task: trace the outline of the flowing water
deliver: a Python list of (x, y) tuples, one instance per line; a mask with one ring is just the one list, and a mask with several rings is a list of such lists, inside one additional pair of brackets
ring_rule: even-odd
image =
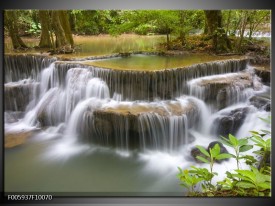
[[(157, 195), (180, 196), (184, 195), (184, 189), (180, 187), (176, 177), (177, 167), (187, 168), (191, 165), (198, 165), (190, 155), (191, 149), (198, 144), (207, 147), (210, 142), (217, 140), (219, 135), (229, 132), (241, 137), (249, 135), (248, 131), (258, 129), (270, 129), (269, 125), (256, 117), (266, 118), (270, 113), (266, 105), (254, 106), (250, 98), (255, 96), (270, 99), (270, 87), (263, 85), (246, 59), (235, 59), (201, 63), (201, 58), (183, 61), (165, 57), (168, 61), (177, 62), (162, 68), (144, 70), (152, 59), (152, 64), (163, 60), (158, 56), (144, 56), (96, 61), (96, 65), (90, 65), (85, 62), (59, 62), (55, 59), (30, 56), (5, 56), (5, 134), (7, 139), (12, 134), (31, 134), (22, 145), (5, 149), (5, 192), (59, 192), (62, 196), (71, 191), (76, 195)], [(234, 161), (230, 160), (215, 166), (221, 177), (224, 171), (234, 169)], [(141, 63), (143, 58), (146, 63), (143, 68), (130, 66)], [(232, 124), (228, 126), (223, 124), (224, 117), (230, 119)], [(106, 69), (117, 64), (120, 64), (119, 69)], [(243, 118), (235, 119), (235, 113)], [(121, 70), (121, 65), (129, 69)]]

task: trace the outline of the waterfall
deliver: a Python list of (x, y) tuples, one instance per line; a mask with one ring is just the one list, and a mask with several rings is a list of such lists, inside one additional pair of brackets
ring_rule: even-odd
[(106, 99), (110, 98), (109, 89), (106, 83), (100, 79), (98, 78), (92, 78), (88, 83), (86, 89), (86, 98), (91, 97), (96, 97), (102, 99)]
[(89, 143), (118, 149), (126, 151), (136, 150), (141, 151), (164, 151), (170, 153), (179, 152), (181, 147), (191, 144), (197, 137), (192, 134), (198, 133), (201, 135), (217, 137), (222, 134), (231, 132), (235, 134), (245, 135), (245, 129), (256, 127), (251, 123), (257, 115), (267, 116), (270, 112), (266, 111), (258, 112), (257, 103), (252, 104), (250, 98), (266, 90), (267, 86), (263, 86), (260, 80), (247, 65), (248, 59), (238, 59), (204, 63), (180, 68), (152, 71), (115, 70), (90, 66), (81, 61), (75, 62), (57, 61), (53, 58), (31, 56), (5, 56), (5, 108), (7, 119), (11, 111), (23, 112), (24, 117), (21, 121), (28, 125), (43, 128), (51, 126), (56, 127), (64, 124), (62, 133), (64, 141)]
[(188, 123), (186, 115), (180, 116), (173, 116), (165, 117), (155, 114), (146, 113), (139, 116), (140, 133), (142, 137), (142, 146), (143, 150), (149, 149), (148, 146), (158, 150), (167, 151), (173, 152), (177, 150), (179, 146), (183, 145), (188, 143)]
[(56, 58), (51, 58), (46, 56), (32, 55), (27, 54), (25, 55), (5, 55), (4, 58), (5, 78), (5, 82), (15, 82), (23, 79), (27, 79), (29, 78), (37, 80), (41, 70), (49, 66), (52, 62), (56, 61)]
[(110, 92), (110, 97), (120, 93), (121, 100), (135, 101), (136, 100), (147, 100), (152, 101), (157, 98), (162, 99), (172, 99), (179, 96), (184, 93), (186, 93), (186, 82), (192, 79), (210, 75), (221, 74), (241, 71), (245, 69), (248, 61), (247, 59), (243, 59), (239, 60), (228, 60), (198, 64), (181, 68), (169, 69), (157, 71), (143, 71), (121, 70), (114, 70), (105, 68), (101, 68), (78, 63), (70, 63), (60, 62), (56, 64), (57, 70), (67, 71), (71, 68), (82, 67), (80, 68), (85, 68), (90, 71), (93, 77), (97, 77), (103, 80), (109, 88)]
[[(232, 73), (228, 74), (214, 75), (193, 79), (187, 82), (188, 90), (189, 95), (196, 97), (206, 102), (212, 106), (212, 108), (221, 109), (236, 103), (243, 102), (247, 100), (251, 96), (254, 94), (254, 90), (252, 86), (256, 80), (255, 79), (252, 74), (247, 71), (240, 73)], [(258, 87), (260, 87), (263, 85), (257, 81)]]

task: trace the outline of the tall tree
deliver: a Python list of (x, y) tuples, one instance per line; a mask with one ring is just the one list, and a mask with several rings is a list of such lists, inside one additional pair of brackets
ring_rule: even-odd
[(23, 48), (27, 48), (26, 44), (23, 42), (19, 35), (18, 27), (17, 22), (17, 17), (16, 10), (6, 10), (4, 16), (5, 14), (5, 19), (7, 28), (12, 41), (13, 48), (16, 49)]
[(222, 26), (222, 14), (220, 10), (207, 10), (203, 11), (205, 12), (206, 21), (208, 29), (208, 32), (212, 39), (212, 42), (213, 48), (216, 53), (228, 51), (230, 48), (231, 50), (231, 45), (226, 33), (223, 27)]
[[(252, 39), (252, 35), (254, 31), (255, 32), (259, 26), (259, 25), (263, 24), (270, 15), (270, 10), (249, 10), (248, 22), (249, 26), (249, 39)], [(270, 21), (266, 21), (269, 23), (270, 23)]]
[(74, 46), (74, 42), (71, 30), (71, 25), (70, 25), (68, 12), (64, 10), (60, 10), (62, 11), (59, 11), (59, 16), (60, 22), (64, 31), (65, 36), (67, 41), (68, 41), (71, 46)]
[(55, 46), (58, 48), (66, 45), (69, 43), (66, 40), (65, 34), (60, 21), (59, 14), (60, 11), (56, 10), (53, 10), (52, 13), (52, 25), (55, 35), (56, 39)]
[(71, 50), (71, 46), (72, 48), (74, 45), (72, 34), (70, 27), (68, 16), (64, 11), (60, 10), (53, 10), (52, 12), (51, 10), (52, 16), (52, 27), (56, 37), (55, 44), (56, 48), (66, 47), (67, 49), (65, 50)]
[(243, 12), (242, 10), (241, 17), (239, 26), (239, 30), (240, 36), (238, 43), (237, 41), (237, 45), (236, 47), (239, 52), (241, 51), (241, 47), (244, 36), (245, 30), (248, 23), (248, 10), (244, 10)]
[(53, 45), (51, 39), (51, 35), (50, 16), (49, 11), (45, 10), (39, 10), (39, 17), (41, 24), (41, 31), (39, 47), (42, 48), (51, 48)]

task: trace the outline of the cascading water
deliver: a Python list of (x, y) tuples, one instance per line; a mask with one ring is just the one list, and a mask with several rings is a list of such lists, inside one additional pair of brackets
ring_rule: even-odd
[[(79, 63), (67, 62), (59, 62), (49, 59), (37, 59), (29, 57), (17, 57), (5, 57), (5, 130), (9, 132), (16, 131), (27, 125), (31, 128), (40, 129), (41, 136), (51, 133), (53, 137), (61, 138), (60, 146), (55, 149), (67, 151), (65, 141), (72, 147), (79, 144), (90, 145), (94, 148), (112, 148), (117, 151), (138, 152), (140, 159), (149, 159), (156, 154), (173, 162), (170, 158), (174, 155), (182, 161), (187, 161), (183, 154), (189, 156), (188, 151), (196, 144), (207, 144), (218, 139), (218, 136), (231, 133), (241, 137), (248, 135), (247, 131), (257, 128), (262, 129), (269, 129), (269, 126), (259, 120), (255, 121), (256, 117), (267, 117), (270, 113), (267, 100), (264, 106), (259, 105), (259, 101), (263, 99), (263, 95), (269, 95), (268, 86), (263, 85), (258, 77), (253, 73), (253, 69), (247, 65), (248, 61), (244, 59), (213, 62), (194, 65), (185, 68), (169, 69), (161, 71), (125, 71), (100, 68)], [(14, 94), (21, 91), (22, 86), (27, 88), (26, 100), (20, 102), (21, 96)], [(21, 63), (31, 66), (20, 77), (22, 69)], [(15, 112), (20, 112), (22, 117), (18, 118), (14, 117)], [(24, 83), (18, 80), (27, 78), (31, 79)]]

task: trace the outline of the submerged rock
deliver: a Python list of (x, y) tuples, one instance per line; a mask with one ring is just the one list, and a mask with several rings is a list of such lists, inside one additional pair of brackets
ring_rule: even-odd
[(5, 133), (5, 148), (11, 148), (21, 145), (25, 143), (27, 139), (33, 135), (33, 131), (21, 131), (17, 132), (11, 132)]

